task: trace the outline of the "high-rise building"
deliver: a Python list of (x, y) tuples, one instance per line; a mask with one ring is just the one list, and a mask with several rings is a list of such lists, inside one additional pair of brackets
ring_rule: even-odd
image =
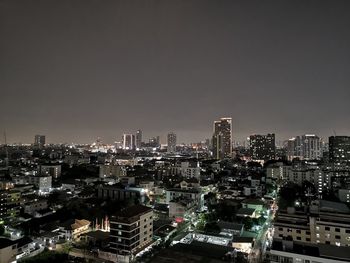
[(217, 159), (231, 158), (232, 156), (232, 118), (221, 118), (220, 120), (216, 121), (214, 121), (213, 130), (213, 137), (212, 141), (213, 153), (213, 157)]
[(142, 132), (141, 130), (137, 130), (136, 134), (135, 138), (136, 136), (136, 148), (139, 148), (137, 149), (141, 148), (142, 144)]
[(330, 162), (335, 163), (343, 164), (350, 163), (350, 136), (333, 136), (329, 137), (329, 158)]
[(176, 147), (177, 139), (176, 134), (171, 132), (167, 136), (167, 151), (168, 153), (172, 153), (176, 152)]
[(321, 158), (322, 156), (322, 143), (321, 139), (317, 136), (313, 134), (306, 134), (301, 136), (297, 136), (288, 140), (287, 147), (287, 156), (289, 160), (296, 158), (308, 160), (316, 160)]
[(144, 247), (152, 242), (153, 232), (153, 210), (148, 207), (140, 205), (135, 205), (120, 211), (111, 217), (110, 224), (110, 248), (118, 255), (133, 255), (139, 248)]
[(135, 136), (132, 134), (123, 134), (123, 149), (126, 150), (134, 150), (135, 148)]
[(40, 148), (44, 147), (44, 146), (46, 142), (46, 140), (45, 135), (35, 135), (34, 142), (34, 146)]
[(149, 147), (159, 147), (160, 145), (160, 136), (155, 136), (157, 137), (153, 137), (149, 138), (149, 144), (148, 142)]
[(251, 157), (255, 160), (270, 160), (275, 159), (276, 146), (275, 145), (275, 134), (269, 134), (265, 135), (251, 135), (249, 139), (250, 143), (250, 151)]

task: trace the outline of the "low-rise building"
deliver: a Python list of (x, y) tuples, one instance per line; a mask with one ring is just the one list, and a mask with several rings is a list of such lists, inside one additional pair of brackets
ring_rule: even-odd
[(317, 244), (313, 244), (302, 242), (296, 242), (285, 240), (274, 240), (270, 249), (267, 254), (267, 258), (268, 262), (275, 263), (285, 262), (292, 263), (296, 263), (300, 262), (307, 263), (339, 263), (350, 262), (350, 257), (349, 248), (343, 247), (338, 247), (333, 245)]

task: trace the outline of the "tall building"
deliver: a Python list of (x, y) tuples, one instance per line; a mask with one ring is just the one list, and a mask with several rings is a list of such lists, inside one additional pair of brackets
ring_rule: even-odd
[(220, 120), (216, 121), (214, 121), (213, 130), (213, 137), (212, 141), (213, 153), (213, 157), (217, 159), (221, 159), (228, 158), (232, 157), (232, 118), (221, 118)]
[(308, 160), (316, 160), (321, 158), (322, 156), (322, 143), (321, 139), (317, 136), (313, 134), (306, 134), (301, 136), (297, 136), (288, 140), (287, 147), (287, 156), (289, 160), (296, 158)]
[(350, 163), (350, 136), (332, 136), (330, 137), (329, 138), (329, 158), (330, 162), (343, 164)]
[(176, 148), (177, 138), (175, 133), (169, 133), (167, 136), (167, 151), (168, 153), (172, 153), (176, 152)]
[(153, 137), (149, 138), (149, 144), (147, 144), (151, 147), (159, 147), (160, 145), (160, 136), (155, 136), (157, 137)]
[(137, 149), (141, 148), (142, 144), (142, 132), (141, 130), (137, 130), (136, 134), (135, 138), (136, 136), (136, 148), (139, 148)]
[(44, 147), (44, 146), (46, 142), (46, 140), (45, 135), (35, 135), (34, 142), (34, 146), (40, 148)]
[(122, 210), (111, 217), (110, 224), (110, 248), (118, 255), (133, 255), (139, 248), (144, 247), (152, 242), (153, 232), (153, 210), (148, 207), (140, 205), (136, 205)]
[(126, 150), (134, 150), (135, 148), (135, 136), (132, 134), (123, 134), (123, 149)]
[(250, 143), (250, 151), (251, 157), (255, 160), (270, 160), (275, 159), (276, 146), (275, 145), (275, 134), (269, 134), (265, 135), (251, 135), (249, 139)]

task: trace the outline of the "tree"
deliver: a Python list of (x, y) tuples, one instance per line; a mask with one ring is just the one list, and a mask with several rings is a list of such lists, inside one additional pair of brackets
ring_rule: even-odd
[(0, 236), (4, 235), (5, 231), (4, 225), (2, 224), (0, 224)]
[(244, 223), (244, 227), (246, 230), (250, 230), (254, 225), (252, 218), (248, 217), (244, 217), (242, 220), (243, 225)]

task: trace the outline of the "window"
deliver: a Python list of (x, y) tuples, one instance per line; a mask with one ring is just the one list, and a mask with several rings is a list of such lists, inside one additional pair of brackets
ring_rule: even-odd
[(301, 237), (297, 237), (297, 240), (301, 240)]
[(330, 241), (326, 241), (325, 244), (330, 244)]
[(341, 238), (338, 234), (337, 236), (336, 234), (335, 239), (340, 239)]
[(306, 241), (311, 241), (311, 239), (310, 238), (306, 238)]
[(118, 235), (122, 235), (122, 232), (120, 231), (118, 231)]
[(330, 227), (325, 227), (326, 232), (327, 231), (330, 231)]
[(310, 231), (306, 231), (306, 235), (310, 235)]
[(296, 233), (300, 234), (301, 232), (301, 230), (296, 230)]
[(335, 228), (335, 232), (340, 232), (340, 229), (339, 228)]
[(279, 231), (283, 231), (283, 228), (279, 227), (278, 231), (279, 229)]
[(345, 231), (348, 235), (350, 233), (350, 229), (346, 229)]

